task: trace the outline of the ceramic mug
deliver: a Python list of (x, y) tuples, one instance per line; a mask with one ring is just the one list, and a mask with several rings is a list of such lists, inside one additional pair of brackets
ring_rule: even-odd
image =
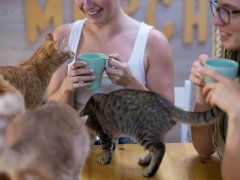
[(107, 60), (108, 60), (112, 59), (103, 54), (99, 53), (83, 53), (85, 54), (80, 54), (77, 58), (78, 61), (83, 61), (87, 63), (86, 67), (84, 67), (90, 69), (94, 69), (93, 77), (94, 75), (95, 77), (95, 78), (91, 83), (91, 85), (87, 88), (92, 89), (97, 89), (101, 88), (102, 77), (103, 75), (104, 70), (107, 65)]
[[(209, 58), (208, 60), (204, 62), (204, 66), (210, 69), (212, 69), (216, 71), (233, 80), (235, 80), (235, 79), (237, 75), (238, 70), (238, 66), (239, 66), (237, 62), (233, 60), (229, 59), (217, 58)], [(206, 76), (204, 77), (205, 83), (213, 82), (217, 82), (212, 77)]]

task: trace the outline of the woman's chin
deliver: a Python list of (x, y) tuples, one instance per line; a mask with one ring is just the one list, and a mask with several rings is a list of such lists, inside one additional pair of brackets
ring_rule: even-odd
[(222, 44), (225, 49), (232, 50), (240, 50), (240, 42), (236, 43), (232, 43), (223, 41)]

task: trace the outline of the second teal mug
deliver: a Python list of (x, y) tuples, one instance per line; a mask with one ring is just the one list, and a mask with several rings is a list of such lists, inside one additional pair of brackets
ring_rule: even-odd
[[(220, 58), (209, 58), (208, 60), (204, 62), (204, 66), (208, 68), (212, 69), (216, 71), (233, 80), (235, 80), (235, 79), (237, 75), (238, 70), (238, 66), (239, 66), (237, 62), (233, 60)], [(205, 83), (213, 82), (217, 82), (214, 79), (208, 76), (206, 76), (204, 77)]]

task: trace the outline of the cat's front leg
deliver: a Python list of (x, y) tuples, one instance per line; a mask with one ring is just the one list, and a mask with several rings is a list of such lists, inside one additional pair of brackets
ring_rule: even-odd
[(99, 163), (104, 165), (105, 164), (111, 163), (110, 162), (112, 158), (112, 152), (110, 151), (104, 151), (101, 156), (98, 160)]

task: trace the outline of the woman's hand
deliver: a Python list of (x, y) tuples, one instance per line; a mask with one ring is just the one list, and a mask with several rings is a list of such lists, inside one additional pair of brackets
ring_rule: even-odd
[(135, 85), (140, 83), (134, 75), (130, 69), (127, 62), (122, 59), (118, 54), (112, 54), (108, 56), (111, 58), (113, 58), (108, 62), (108, 66), (105, 70), (109, 78), (112, 82), (113, 83), (120, 86), (129, 87), (133, 88), (137, 86)]
[(203, 87), (205, 83), (204, 80), (204, 76), (201, 72), (201, 69), (204, 69), (203, 63), (208, 59), (208, 56), (206, 55), (200, 55), (198, 59), (192, 64), (191, 73), (189, 77), (189, 78), (197, 87), (196, 97), (196, 101), (195, 110), (197, 111), (201, 111), (206, 110), (210, 108), (210, 105), (205, 102), (205, 97), (202, 93), (202, 87)]
[(193, 63), (191, 69), (191, 73), (189, 77), (190, 80), (196, 85), (200, 87), (202, 87), (204, 84), (204, 77), (200, 72), (200, 71), (203, 67), (203, 63), (208, 59), (208, 56), (206, 55), (200, 55), (198, 60)]
[(202, 92), (206, 97), (205, 101), (213, 106), (217, 106), (224, 111), (230, 116), (235, 116), (240, 114), (240, 108), (239, 104), (240, 100), (240, 84), (230, 79), (215, 71), (205, 68), (200, 71), (201, 74), (210, 76), (216, 80), (218, 82), (214, 83), (209, 83), (205, 85), (202, 91)]
[(69, 91), (74, 91), (79, 88), (85, 88), (89, 86), (94, 79), (94, 75), (93, 77), (92, 75), (94, 71), (93, 69), (89, 69), (83, 68), (87, 65), (86, 62), (82, 61), (77, 61), (75, 62), (74, 62), (67, 74), (66, 78), (64, 80), (64, 84), (63, 86)]

